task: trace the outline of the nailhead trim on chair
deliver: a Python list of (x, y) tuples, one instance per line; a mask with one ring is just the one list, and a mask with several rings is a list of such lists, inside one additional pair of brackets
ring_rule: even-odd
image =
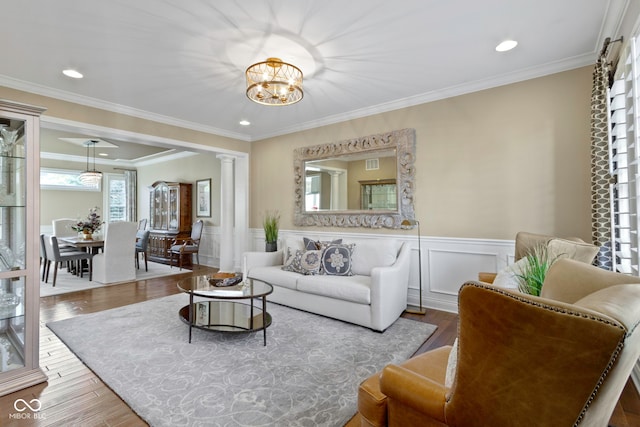
[[(611, 370), (621, 351), (624, 346), (624, 340), (630, 333), (622, 325), (600, 317), (576, 312), (559, 307), (546, 304), (541, 302), (533, 301), (528, 298), (522, 297), (493, 286), (484, 284), (476, 281), (469, 281), (464, 283), (462, 287), (468, 286), (472, 286), (489, 290), (530, 305), (553, 311), (560, 313), (576, 316), (600, 322), (609, 325), (615, 326), (626, 332), (624, 338), (618, 342), (616, 350), (613, 354), (607, 366), (601, 374), (597, 383), (574, 424), (574, 427), (581, 423), (588, 408), (595, 398), (600, 388), (606, 377)], [(452, 393), (450, 393), (447, 402), (449, 402)], [(638, 325), (634, 325), (634, 329)]]

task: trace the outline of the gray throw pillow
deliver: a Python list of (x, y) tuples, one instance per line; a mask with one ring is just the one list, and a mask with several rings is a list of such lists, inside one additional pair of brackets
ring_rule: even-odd
[(325, 275), (353, 276), (351, 262), (352, 264), (352, 254), (355, 244), (328, 244), (322, 253), (322, 269)]

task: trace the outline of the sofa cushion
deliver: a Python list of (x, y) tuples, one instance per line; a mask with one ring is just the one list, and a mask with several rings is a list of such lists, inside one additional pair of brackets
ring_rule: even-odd
[(368, 241), (358, 242), (353, 249), (352, 258), (352, 270), (354, 275), (371, 275), (371, 270), (375, 267), (385, 267), (393, 265), (397, 259), (398, 251), (398, 246), (395, 240), (380, 240), (376, 241)]
[(310, 293), (347, 301), (364, 304), (371, 304), (370, 293), (370, 277), (366, 276), (334, 276), (328, 277), (325, 275), (315, 275), (313, 276), (298, 276), (297, 287), (298, 291)]
[(259, 267), (254, 267), (249, 270), (247, 274), (249, 278), (259, 280), (272, 285), (296, 290), (297, 280), (302, 276), (298, 273), (292, 272), (282, 270), (281, 266), (263, 266)]
[(342, 239), (335, 239), (331, 241), (327, 241), (313, 240), (309, 238), (304, 237), (303, 240), (303, 244), (306, 250), (310, 250), (323, 249), (329, 244), (338, 244), (342, 243)]
[(353, 244), (328, 244), (324, 250), (322, 256), (322, 267), (324, 274), (328, 275), (345, 276), (353, 276), (351, 265), (352, 263), (352, 252), (355, 245)]
[(310, 250), (304, 251), (300, 250), (296, 250), (294, 254), (290, 257), (282, 267), (282, 270), (294, 272), (307, 275), (311, 275), (320, 274), (321, 262), (323, 251), (319, 250)]

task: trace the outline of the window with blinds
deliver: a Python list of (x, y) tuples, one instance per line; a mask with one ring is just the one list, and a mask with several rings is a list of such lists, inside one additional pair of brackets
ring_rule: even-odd
[(640, 171), (639, 166), (640, 157), (639, 142), (637, 133), (640, 111), (640, 77), (637, 73), (640, 69), (636, 46), (636, 36), (627, 45), (618, 63), (616, 79), (609, 92), (610, 142), (610, 161), (611, 173), (614, 178), (611, 188), (612, 228), (614, 247), (613, 270), (628, 274), (639, 275), (639, 246), (638, 231), (640, 227), (639, 219)]

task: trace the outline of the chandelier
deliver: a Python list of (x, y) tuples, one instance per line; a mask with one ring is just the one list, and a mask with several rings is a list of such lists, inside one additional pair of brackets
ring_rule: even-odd
[(301, 100), (304, 94), (302, 88), (303, 75), (301, 70), (295, 66), (281, 61), (279, 58), (269, 58), (265, 61), (254, 64), (247, 68), (246, 73), (246, 83), (247, 85), (246, 94), (249, 99), (260, 104), (277, 106), (294, 104)]
[[(102, 172), (95, 170), (95, 145), (99, 142), (95, 140), (90, 140), (83, 143), (87, 148), (87, 170), (83, 171), (79, 176), (79, 179), (82, 184), (86, 186), (92, 186), (97, 187), (101, 181), (102, 177)], [(90, 153), (89, 155), (90, 146), (94, 147), (93, 148), (93, 169), (90, 170), (89, 167)]]

